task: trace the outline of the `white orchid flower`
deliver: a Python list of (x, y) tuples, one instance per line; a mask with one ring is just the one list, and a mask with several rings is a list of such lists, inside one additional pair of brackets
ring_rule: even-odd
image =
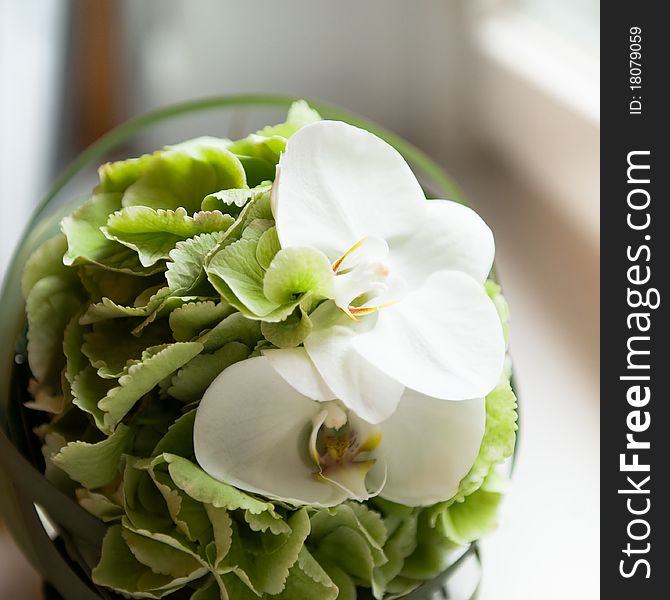
[[(378, 425), (370, 425), (338, 400), (314, 401), (290, 385), (277, 371), (265, 355), (234, 364), (221, 373), (208, 388), (198, 408), (194, 428), (195, 455), (202, 468), (213, 477), (246, 491), (299, 505), (334, 506), (347, 499), (365, 500), (378, 493), (390, 500), (411, 506), (429, 505), (452, 497), (477, 456), (484, 432), (486, 413), (484, 399), (455, 402), (434, 399), (412, 390), (405, 390), (393, 415)], [(318, 390), (324, 395), (333, 395), (302, 348), (274, 351), (275, 362), (294, 362), (302, 373), (303, 392)]]
[[(505, 346), (501, 324), (483, 285), (493, 263), (494, 243), (491, 231), (475, 212), (453, 201), (426, 200), (420, 185), (402, 156), (383, 140), (366, 131), (341, 122), (322, 121), (303, 128), (290, 139), (280, 161), (272, 191), (272, 206), (281, 247), (312, 247), (324, 253), (332, 265), (334, 276), (334, 297), (310, 314), (314, 327), (303, 346), (327, 385), (344, 405), (370, 423), (380, 423), (393, 414), (407, 388), (421, 395), (444, 400), (463, 400), (483, 397), (494, 387), (503, 368)], [(300, 390), (303, 371), (288, 362), (282, 365), (282, 376)], [(318, 392), (310, 398), (324, 400)]]

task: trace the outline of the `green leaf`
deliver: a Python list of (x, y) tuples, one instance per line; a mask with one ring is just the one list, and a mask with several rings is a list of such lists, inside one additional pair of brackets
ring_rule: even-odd
[(225, 508), (231, 510), (242, 509), (255, 513), (274, 510), (272, 504), (257, 499), (227, 484), (217, 481), (191, 462), (183, 458), (168, 453), (163, 456), (169, 465), (169, 473), (176, 486), (194, 499), (205, 504), (210, 504), (217, 508)]
[(334, 276), (330, 262), (326, 256), (321, 252), (312, 248), (305, 248), (291, 247), (280, 250), (276, 255), (268, 268), (263, 281), (263, 291), (266, 298), (278, 304), (284, 304), (289, 303), (306, 294), (314, 298), (319, 299), (332, 297)]
[(224, 234), (218, 233), (202, 234), (188, 240), (177, 243), (175, 248), (170, 253), (170, 259), (167, 265), (166, 277), (170, 291), (182, 294), (203, 291), (203, 284), (205, 289), (211, 289), (206, 279), (205, 268), (205, 261), (210, 252), (213, 252), (224, 239)]
[(104, 426), (107, 431), (111, 432), (142, 396), (150, 391), (166, 377), (177, 370), (202, 351), (203, 345), (197, 342), (180, 342), (169, 345), (159, 346), (148, 350), (143, 353), (142, 361), (131, 365), (118, 381), (118, 386), (112, 389), (98, 402), (98, 408), (104, 412)]
[(104, 538), (100, 562), (92, 572), (92, 578), (95, 584), (113, 589), (134, 598), (151, 598), (158, 599), (184, 587), (189, 582), (195, 580), (206, 574), (207, 569), (202, 567), (183, 577), (177, 578), (167, 575), (157, 574), (137, 560), (124, 540), (122, 526), (112, 526)]
[(201, 205), (201, 209), (205, 211), (219, 210), (223, 213), (235, 216), (239, 215), (242, 209), (249, 201), (253, 201), (263, 194), (269, 192), (272, 184), (266, 183), (253, 188), (221, 190), (208, 195), (204, 198)]
[(61, 223), (61, 229), (67, 238), (68, 248), (63, 258), (64, 265), (94, 264), (111, 270), (140, 275), (148, 275), (164, 269), (160, 264), (148, 269), (142, 266), (136, 252), (120, 244), (105, 237), (101, 229), (106, 224), (110, 214), (121, 208), (121, 193), (98, 193), (93, 196), (69, 216), (63, 219)]
[(139, 178), (127, 188), (123, 196), (123, 206), (144, 206), (157, 209), (176, 209), (183, 206), (189, 214), (197, 213), (204, 197), (211, 193), (224, 189), (246, 187), (246, 175), (240, 160), (226, 148), (230, 144), (226, 140), (204, 137), (184, 142), (153, 154)]
[(202, 233), (225, 232), (234, 222), (233, 218), (218, 211), (208, 212), (198, 212), (190, 217), (184, 208), (179, 207), (175, 210), (154, 209), (144, 206), (130, 206), (112, 214), (102, 230), (107, 238), (118, 242), (136, 251), (143, 266), (150, 267), (160, 260), (169, 258), (169, 254), (177, 243)]
[(59, 453), (52, 458), (53, 462), (73, 479), (87, 488), (92, 489), (103, 487), (114, 480), (120, 472), (119, 467), (122, 455), (127, 451), (132, 441), (132, 429), (120, 424), (115, 431), (103, 441), (93, 444), (77, 441), (71, 442), (61, 449)]
[(200, 354), (194, 358), (181, 369), (172, 377), (170, 386), (167, 391), (173, 397), (186, 403), (199, 402), (206, 390), (215, 378), (229, 366), (245, 359), (249, 356), (250, 350), (247, 346), (239, 342), (230, 342), (212, 354)]
[(234, 312), (233, 308), (225, 302), (215, 303), (212, 301), (205, 301), (203, 302), (190, 302), (174, 310), (169, 317), (169, 322), (175, 341), (189, 341), (193, 339), (204, 331), (213, 327)]

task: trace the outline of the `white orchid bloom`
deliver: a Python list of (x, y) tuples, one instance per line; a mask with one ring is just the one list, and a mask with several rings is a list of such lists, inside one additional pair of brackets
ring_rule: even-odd
[(412, 390), (406, 389), (393, 416), (378, 425), (370, 425), (338, 400), (316, 402), (300, 392), (319, 390), (323, 396), (333, 396), (302, 348), (272, 351), (274, 364), (293, 362), (302, 373), (302, 391), (295, 390), (273, 367), (269, 356), (256, 357), (234, 364), (222, 372), (207, 390), (198, 408), (194, 430), (195, 453), (200, 466), (213, 477), (244, 490), (299, 505), (334, 506), (349, 498), (363, 501), (378, 493), (390, 500), (412, 506), (429, 505), (452, 497), (477, 456), (484, 432), (486, 413), (484, 399), (455, 402), (434, 399)]
[[(323, 304), (311, 315), (315, 330), (304, 342), (305, 349), (330, 388), (345, 405), (373, 424), (392, 415), (406, 387), (438, 399), (460, 400), (485, 396), (495, 385), (502, 370), (505, 348), (501, 324), (483, 285), (493, 263), (494, 243), (491, 231), (475, 212), (459, 203), (443, 200), (427, 200), (409, 166), (397, 151), (374, 134), (341, 122), (322, 121), (301, 129), (289, 141), (279, 163), (272, 193), (272, 206), (281, 247), (311, 247), (322, 251), (332, 263), (334, 274), (334, 301)], [(283, 375), (299, 389), (300, 371)]]

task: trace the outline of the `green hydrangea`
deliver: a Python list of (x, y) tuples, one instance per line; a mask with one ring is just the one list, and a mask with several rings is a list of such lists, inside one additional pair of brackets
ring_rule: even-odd
[[(211, 381), (225, 368), (268, 347), (298, 347), (311, 331), (310, 312), (328, 293), (330, 265), (310, 249), (280, 248), (270, 207), (270, 184), (288, 137), (301, 127), (321, 118), (305, 102), (292, 106), (286, 123), (264, 129), (238, 142), (201, 137), (138, 158), (102, 165), (99, 183), (88, 200), (62, 222), (61, 233), (38, 249), (27, 263), (22, 283), (26, 302), (32, 407), (52, 413), (52, 420), (41, 429), (49, 478), (108, 526), (99, 563), (92, 571), (93, 582), (135, 598), (162, 598), (179, 591), (192, 599), (354, 600), (364, 588), (378, 600), (408, 593), (449, 566), (453, 549), (474, 541), (493, 527), (504, 484), (494, 468), (513, 454), (516, 427), (515, 398), (506, 374), (486, 399), (487, 425), (479, 456), (454, 498), (429, 508), (411, 508), (376, 498), (366, 503), (346, 502), (332, 509), (298, 508), (246, 493), (213, 479), (196, 464), (193, 447), (194, 408)], [(507, 331), (508, 310), (498, 285), (491, 281), (486, 285)]]

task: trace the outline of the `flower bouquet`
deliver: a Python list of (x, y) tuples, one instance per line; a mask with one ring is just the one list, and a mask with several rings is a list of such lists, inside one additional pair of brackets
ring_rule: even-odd
[[(457, 201), (429, 200), (406, 160), (419, 155), (407, 145), (348, 117), (325, 119), (303, 100), (291, 104), (286, 121), (236, 140), (202, 136), (133, 158), (102, 163), (92, 192), (51, 217), (60, 221), (60, 232), (33, 227), (44, 240), (24, 263), (21, 286), (28, 329), (19, 344), (7, 402), (3, 401), (3, 426), (16, 449), (45, 471), (43, 476), (6, 453), (0, 474), (16, 492), (4, 508), (26, 525), (16, 537), (62, 594), (72, 598), (99, 597), (302, 600), (428, 598), (449, 580), (476, 548), (473, 543), (496, 525), (496, 510), (507, 481), (498, 466), (513, 454), (516, 426), (516, 404), (506, 352), (507, 308), (499, 286), (490, 276), (495, 251), (492, 233), (477, 214)], [(36, 539), (33, 503), (40, 505), (41, 523), (55, 523), (48, 557)], [(67, 583), (54, 565), (65, 555), (77, 584)]]

